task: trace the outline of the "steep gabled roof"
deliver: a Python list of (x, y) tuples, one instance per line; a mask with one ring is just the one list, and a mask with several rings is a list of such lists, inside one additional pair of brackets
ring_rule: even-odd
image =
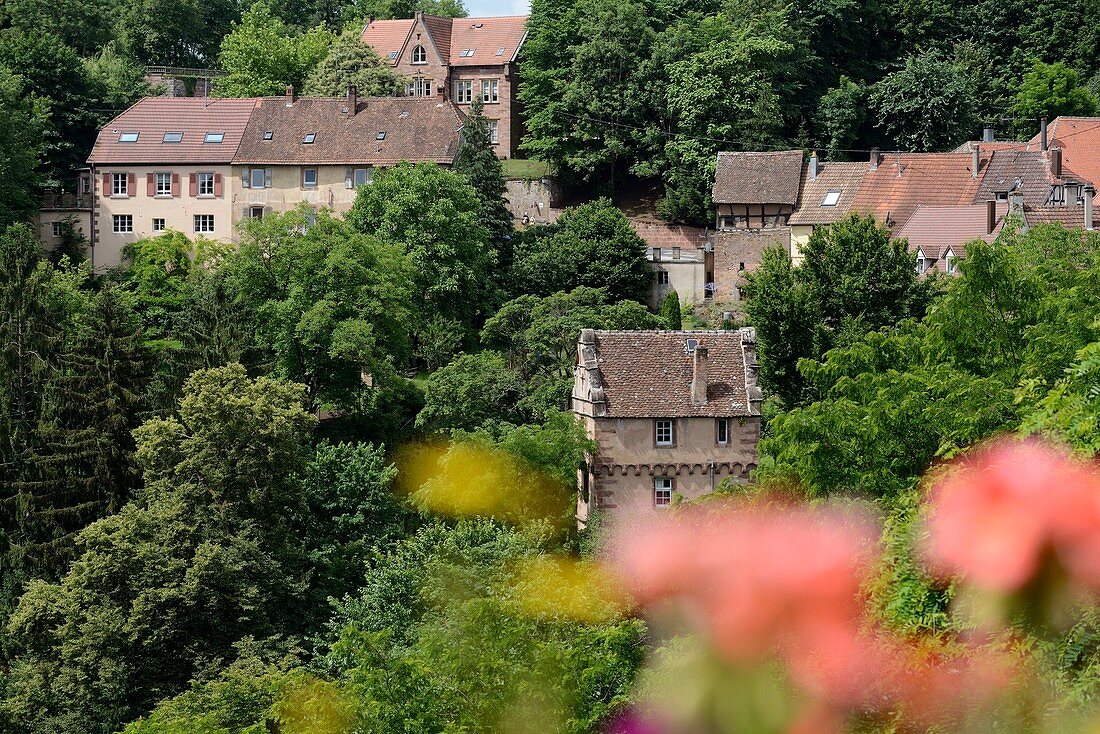
[(399, 19), (395, 20), (373, 20), (366, 25), (361, 35), (361, 41), (371, 46), (382, 59), (388, 62), (391, 66), (396, 65), (414, 24), (414, 19)]
[[(752, 329), (717, 331), (595, 331), (595, 368), (598, 372), (607, 417), (651, 417), (656, 418), (705, 416), (722, 417), (755, 415), (751, 402), (760, 399), (751, 367), (746, 365), (746, 348), (754, 353), (755, 333)], [(708, 350), (707, 399), (705, 405), (692, 402), (693, 355), (685, 349), (689, 338)]]
[[(527, 16), (501, 16), (499, 17), (467, 18), (455, 18), (452, 23), (450, 33), (450, 63), (454, 66), (475, 66), (504, 64), (514, 60), (526, 36), (526, 26)], [(463, 50), (473, 50), (472, 55), (462, 56)]]
[[(227, 164), (233, 159), (256, 101), (252, 99), (211, 99), (180, 97), (145, 97), (101, 128), (88, 159), (94, 165), (119, 164), (147, 164), (192, 163)], [(165, 133), (183, 133), (178, 142), (165, 142)], [(205, 142), (207, 133), (223, 133), (220, 142)], [(138, 133), (135, 142), (120, 142), (123, 133)]]
[[(463, 116), (452, 103), (433, 97), (384, 97), (359, 100), (356, 113), (351, 115), (345, 98), (300, 98), (288, 107), (283, 97), (260, 99), (245, 131), (234, 163), (263, 164), (357, 164), (386, 165), (404, 161), (431, 161), (448, 164), (452, 162), (458, 147)], [(316, 135), (312, 143), (303, 143), (307, 134)], [(266, 132), (272, 133), (270, 139), (264, 140)]]
[(718, 152), (715, 179), (712, 191), (712, 201), (717, 204), (780, 204), (795, 205), (798, 200), (803, 154), (801, 150), (775, 152)]
[(896, 236), (908, 240), (908, 251), (913, 252), (922, 251), (925, 257), (934, 260), (941, 259), (949, 248), (956, 257), (965, 257), (967, 243), (977, 239), (992, 242), (999, 234), (1004, 224), (1008, 203), (996, 205), (993, 232), (988, 231), (988, 212), (986, 204), (971, 204), (955, 206), (918, 206)]
[(1051, 184), (1082, 180), (1063, 163), (1061, 179), (1056, 179), (1051, 175), (1049, 160), (1044, 158), (1040, 153), (1015, 150), (1002, 150), (993, 153), (974, 199), (974, 204), (995, 198), (997, 194), (1013, 190), (1019, 181), (1019, 192), (1023, 195), (1024, 203), (1030, 206), (1045, 206), (1048, 202)]
[[(1024, 217), (1029, 226), (1052, 223), (1058, 223), (1070, 229), (1081, 229), (1085, 228), (1084, 206), (1025, 206)], [(1093, 210), (1093, 228), (1097, 229), (1100, 225), (1100, 211)]]
[(918, 206), (954, 206), (972, 203), (987, 162), (986, 158), (981, 160), (977, 179), (971, 173), (972, 155), (964, 153), (892, 153), (883, 155), (876, 169), (868, 169), (851, 206), (852, 211), (872, 215), (880, 222), (895, 228), (904, 225)]
[(850, 210), (856, 194), (868, 169), (868, 162), (820, 162), (817, 177), (810, 179), (809, 174), (809, 164), (803, 167), (801, 193), (799, 203), (789, 219), (789, 224), (828, 224), (843, 218)]

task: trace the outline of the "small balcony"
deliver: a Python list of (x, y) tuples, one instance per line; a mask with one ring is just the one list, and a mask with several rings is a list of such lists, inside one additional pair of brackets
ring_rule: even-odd
[(65, 192), (49, 191), (43, 193), (41, 199), (40, 208), (46, 210), (72, 210), (77, 211), (90, 210), (92, 205), (92, 198), (90, 194), (79, 195), (81, 194)]

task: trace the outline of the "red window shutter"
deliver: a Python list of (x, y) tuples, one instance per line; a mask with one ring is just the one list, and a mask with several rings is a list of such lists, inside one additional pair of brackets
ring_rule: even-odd
[(173, 197), (177, 197), (180, 196), (180, 181), (178, 173), (171, 173), (171, 192)]
[(136, 175), (133, 173), (127, 173), (127, 196), (136, 196)]
[(101, 192), (103, 196), (109, 196), (112, 194), (111, 175), (110, 173), (104, 173), (103, 176), (102, 192)]
[(152, 197), (156, 195), (156, 174), (152, 173), (147, 173), (147, 196)]
[(221, 197), (223, 194), (223, 186), (222, 175), (219, 173), (214, 173), (214, 193), (216, 197)]
[(192, 172), (189, 176), (189, 195), (192, 197), (196, 197), (198, 192), (197, 181), (197, 174)]

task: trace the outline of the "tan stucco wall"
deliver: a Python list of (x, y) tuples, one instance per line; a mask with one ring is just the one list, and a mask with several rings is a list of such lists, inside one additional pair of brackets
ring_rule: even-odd
[(53, 223), (71, 219), (76, 233), (88, 238), (91, 232), (91, 210), (40, 210), (39, 215), (38, 235), (44, 249), (48, 251), (52, 250), (60, 244), (60, 239), (53, 236)]
[[(329, 208), (340, 214), (346, 213), (355, 201), (357, 190), (345, 188), (346, 168), (370, 168), (366, 166), (321, 165), (293, 166), (236, 166), (232, 166), (231, 194), (234, 223), (246, 216), (249, 208), (255, 206), (264, 206), (266, 212), (282, 213), (293, 209), (300, 203), (304, 202), (316, 208)], [(257, 189), (243, 187), (242, 179), (243, 171), (252, 168), (271, 168), (271, 188)], [(303, 189), (301, 185), (302, 170), (306, 168), (317, 169), (317, 189)]]
[(791, 243), (790, 256), (793, 264), (797, 266), (801, 264), (804, 258), (803, 251), (813, 231), (813, 225), (791, 225)]
[[(194, 232), (194, 214), (214, 214), (214, 232), (202, 234), (205, 238), (227, 242), (232, 241), (234, 229), (231, 205), (232, 177), (231, 166), (143, 166), (119, 165), (96, 167), (93, 178), (95, 189), (95, 235), (92, 254), (92, 263), (95, 270), (101, 272), (122, 264), (122, 249), (128, 244), (160, 233), (152, 231), (152, 218), (164, 218), (167, 229), (182, 232), (190, 238), (199, 236)], [(224, 177), (222, 197), (190, 197), (189, 192), (189, 175), (200, 172), (219, 173)], [(146, 174), (159, 172), (179, 174), (180, 180), (180, 195), (176, 197), (148, 197), (147, 192)], [(103, 174), (116, 172), (135, 174), (135, 190), (124, 197), (111, 197), (109, 191), (103, 192)], [(125, 234), (113, 233), (113, 217), (116, 213), (133, 215), (133, 232)]]
[[(702, 260), (697, 261), (682, 259), (680, 260), (665, 260), (649, 263), (649, 268), (653, 272), (650, 293), (650, 306), (655, 309), (659, 307), (663, 299), (670, 289), (675, 289), (682, 305), (690, 305), (704, 301), (705, 295), (705, 266)], [(657, 284), (657, 274), (660, 270), (669, 273), (669, 284)]]

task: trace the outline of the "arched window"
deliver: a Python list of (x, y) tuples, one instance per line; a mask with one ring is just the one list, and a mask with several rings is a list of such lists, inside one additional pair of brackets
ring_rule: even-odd
[(417, 64), (423, 64), (427, 62), (425, 49), (421, 44), (414, 47), (412, 54), (412, 63)]

